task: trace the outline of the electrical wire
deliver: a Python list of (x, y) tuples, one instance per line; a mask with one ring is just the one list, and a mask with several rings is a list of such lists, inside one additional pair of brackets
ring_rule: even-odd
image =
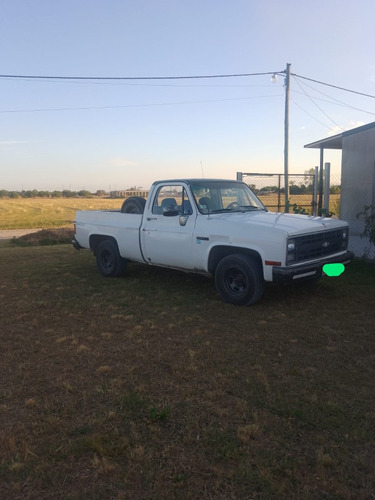
[(318, 123), (324, 127), (329, 129), (330, 127), (326, 124), (322, 122), (315, 117), (310, 113), (307, 111), (295, 101), (294, 100), (294, 99), (290, 97), (290, 99), (293, 103), (293, 104), (299, 108), (305, 113)]
[(368, 94), (345, 88), (327, 83), (323, 82), (313, 79), (298, 75), (294, 73), (290, 73), (291, 76), (299, 78), (323, 85), (338, 89), (344, 91), (371, 98), (375, 99), (375, 96), (373, 95)]
[[(130, 87), (142, 87), (165, 88), (163, 87), (172, 88), (268, 88), (276, 86), (273, 83), (260, 85), (242, 84), (209, 84), (211, 83), (201, 84), (161, 83), (129, 83), (125, 81), (104, 81), (86, 80), (82, 81), (78, 80), (56, 80), (52, 78), (50, 79), (36, 79), (38, 78), (28, 79), (27, 77), (19, 80), (26, 82), (32, 82), (52, 84), (86, 85), (112, 86), (119, 87), (123, 86)], [(14, 80), (11, 76), (8, 80)]]
[(248, 97), (230, 98), (210, 100), (181, 101), (173, 102), (141, 104), (116, 105), (100, 106), (75, 107), (57, 108), (22, 109), (18, 110), (0, 110), (0, 114), (13, 113), (32, 113), (36, 112), (59, 111), (68, 111), (110, 109), (132, 108), (147, 107), (169, 106), (178, 105), (212, 103), (218, 102), (239, 101), (262, 98), (277, 97), (282, 97), (282, 94), (275, 94), (273, 95), (268, 95)]
[[(286, 71), (285, 71), (247, 73), (225, 74), (201, 75), (166, 76), (121, 77), (85, 76), (67, 76), (35, 75), (0, 74), (0, 79), (5, 79), (56, 80), (63, 80), (102, 81), (120, 81), (143, 80), (147, 81), (152, 80), (181, 80), (204, 79), (232, 78), (256, 76), (275, 75), (286, 76)], [(291, 76), (334, 88), (359, 95), (375, 99), (375, 96), (317, 80), (293, 73), (290, 73)]]
[(130, 77), (116, 77), (84, 76), (57, 76), (35, 75), (0, 75), (0, 78), (22, 79), (63, 80), (96, 80), (101, 81), (106, 80), (110, 81), (143, 80), (175, 80), (198, 79), (228, 78), (246, 77), (253, 76), (272, 75), (276, 72), (260, 72), (256, 73), (225, 74), (203, 75), (181, 76), (162, 76)]
[(295, 79), (296, 82), (299, 86), (303, 92), (309, 99), (319, 110), (322, 114), (323, 114), (333, 123), (343, 131), (345, 131), (345, 129), (341, 126), (328, 115), (318, 104), (314, 102), (313, 98), (305, 92), (305, 91), (297, 79)]
[[(66, 82), (78, 84), (90, 83), (97, 84), (114, 84), (137, 85), (133, 83), (124, 83), (131, 81), (165, 81), (213, 79), (247, 77), (256, 76), (275, 75), (286, 76), (286, 71), (246, 73), (226, 74), (200, 75), (166, 76), (137, 76), (133, 77), (121, 76), (75, 76), (27, 75), (1, 74), (0, 79), (60, 82)], [(242, 99), (252, 99), (250, 98), (234, 98), (229, 99), (167, 103), (138, 105), (110, 106), (81, 107), (73, 108), (53, 108), (22, 110), (6, 110), (0, 111), (0, 113), (34, 112), (47, 111), (82, 110), (89, 109), (104, 109), (132, 107), (163, 106), (177, 104), (199, 103), (212, 102), (219, 102)], [(317, 80), (293, 73), (290, 73), (303, 92), (322, 113), (339, 128), (344, 129), (325, 113), (304, 89), (298, 79), (305, 80), (355, 94), (371, 98), (375, 98), (375, 96)], [(346, 104), (334, 98), (334, 100), (353, 109), (371, 114), (375, 114)], [(151, 86), (151, 83), (138, 85)], [(165, 86), (173, 86), (170, 84), (165, 84)], [(316, 90), (324, 95), (326, 94)]]
[[(332, 104), (338, 105), (359, 111), (365, 113), (372, 115), (375, 115), (375, 113), (348, 104), (342, 101), (332, 97), (304, 82), (302, 84), (308, 87), (314, 91), (328, 98), (330, 100), (320, 98), (318, 97), (314, 97), (314, 99), (318, 100)], [(298, 91), (293, 90), (294, 93), (298, 93)]]

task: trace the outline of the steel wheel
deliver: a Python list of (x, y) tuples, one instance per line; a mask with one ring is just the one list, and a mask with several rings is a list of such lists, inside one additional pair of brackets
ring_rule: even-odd
[(219, 263), (215, 272), (215, 283), (219, 294), (224, 301), (236, 305), (251, 305), (258, 301), (262, 296), (264, 289), (264, 281), (261, 267), (256, 261), (245, 255), (239, 254), (234, 254), (223, 258)]

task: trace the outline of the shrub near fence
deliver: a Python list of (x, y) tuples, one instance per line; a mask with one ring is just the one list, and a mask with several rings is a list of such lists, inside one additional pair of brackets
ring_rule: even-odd
[[(303, 212), (298, 209), (303, 209), (308, 215), (312, 215), (312, 200), (311, 195), (290, 195), (289, 199), (290, 201), (290, 212), (301, 213)], [(276, 203), (274, 194), (261, 195), (263, 194), (257, 195), (262, 202), (270, 211), (283, 212), (285, 206), (284, 202), (278, 206), (276, 197)], [(330, 196), (329, 211), (331, 215), (339, 216), (340, 194), (334, 194)]]

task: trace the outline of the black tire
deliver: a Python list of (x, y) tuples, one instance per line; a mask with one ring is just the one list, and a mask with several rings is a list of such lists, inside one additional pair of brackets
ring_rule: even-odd
[(133, 196), (126, 199), (125, 200), (122, 205), (121, 211), (122, 213), (143, 214), (146, 202), (147, 201), (143, 198), (139, 196)]
[(215, 273), (215, 285), (220, 296), (225, 302), (240, 306), (247, 305), (251, 305), (257, 302), (261, 297), (264, 291), (264, 281), (261, 266), (253, 259), (245, 255), (239, 254), (234, 254), (223, 258), (217, 266)]
[(125, 271), (127, 263), (125, 259), (121, 257), (118, 248), (117, 243), (112, 240), (108, 239), (101, 242), (97, 247), (95, 252), (97, 265), (100, 273), (105, 277), (117, 277), (123, 275)]

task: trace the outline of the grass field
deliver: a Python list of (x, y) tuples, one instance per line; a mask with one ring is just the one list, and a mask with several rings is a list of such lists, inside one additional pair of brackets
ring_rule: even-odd
[[(75, 216), (76, 210), (85, 210), (120, 209), (122, 204), (123, 200), (119, 199), (109, 199), (93, 198), (89, 199), (71, 198), (24, 198), (12, 199), (4, 198), (0, 200), (0, 229), (37, 228), (72, 227)], [(311, 199), (311, 195), (290, 196), (291, 204), (295, 203), (308, 209)], [(277, 195), (267, 195), (260, 198), (266, 206), (277, 205)], [(338, 202), (340, 195), (331, 195), (330, 202), (330, 210), (338, 215)], [(274, 212), (277, 208), (269, 208)]]
[(25, 198), (11, 199), (5, 198), (0, 200), (0, 229), (35, 228), (45, 228), (73, 226), (75, 215), (77, 210), (89, 210), (120, 209), (123, 201), (119, 199), (83, 198)]
[(252, 308), (237, 308), (221, 302), (210, 279), (135, 264), (129, 265), (125, 278), (104, 280), (97, 272), (94, 259), (88, 251), (75, 252), (69, 245), (19, 248), (4, 242), (0, 249), (0, 338), (1, 342), (0, 415), (0, 492), (3, 499), (252, 499), (371, 499), (375, 490), (375, 370), (373, 326), (375, 322), (375, 269), (357, 260), (339, 278), (325, 278), (315, 287), (267, 288), (264, 298)]

